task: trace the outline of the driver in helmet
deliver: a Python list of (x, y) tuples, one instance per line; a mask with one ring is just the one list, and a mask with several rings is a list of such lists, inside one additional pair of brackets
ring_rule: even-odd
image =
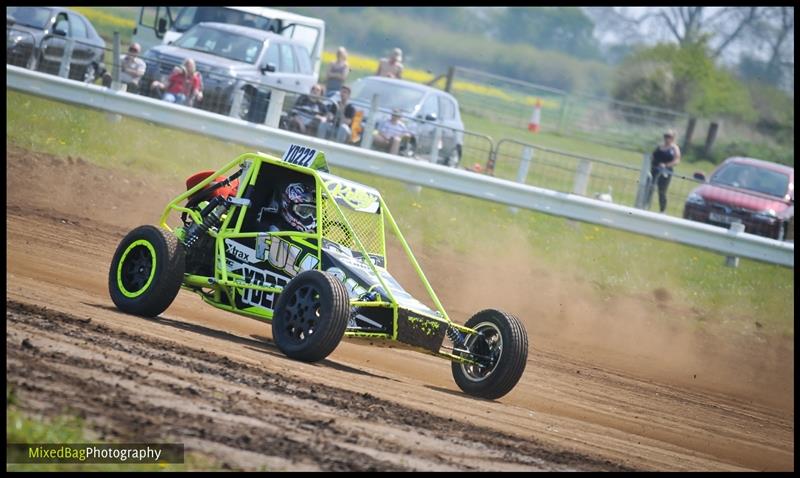
[(259, 217), (259, 221), (266, 221), (262, 216), (264, 212), (271, 213), (278, 213), (278, 217), (268, 228), (269, 232), (293, 230), (300, 232), (314, 232), (316, 228), (316, 198), (314, 186), (300, 182), (295, 182), (287, 185), (270, 207), (263, 208)]

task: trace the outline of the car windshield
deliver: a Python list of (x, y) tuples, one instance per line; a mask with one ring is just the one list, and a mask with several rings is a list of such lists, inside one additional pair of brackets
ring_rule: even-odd
[(752, 191), (777, 197), (784, 197), (787, 193), (789, 181), (789, 176), (783, 173), (763, 168), (748, 164), (736, 163), (728, 163), (712, 175), (710, 182), (714, 184), (733, 187)]
[(205, 26), (199, 24), (187, 32), (174, 42), (174, 46), (199, 51), (232, 60), (253, 64), (257, 61), (261, 49), (263, 45), (262, 41), (242, 35)]
[(393, 110), (398, 108), (408, 113), (412, 112), (416, 106), (422, 99), (424, 92), (405, 86), (376, 81), (362, 80), (355, 83), (352, 88), (352, 99), (356, 102), (367, 104), (371, 102), (372, 96), (378, 94), (378, 107), (382, 109), (388, 109)]
[(270, 31), (277, 32), (279, 22), (275, 22), (268, 18), (225, 7), (185, 7), (180, 13), (174, 24), (174, 29), (179, 32), (184, 32), (197, 23), (206, 22), (216, 22), (246, 26), (266, 31)]
[(36, 7), (7, 7), (7, 15), (13, 18), (15, 23), (39, 29), (44, 29), (50, 19), (52, 14), (52, 10), (48, 8)]

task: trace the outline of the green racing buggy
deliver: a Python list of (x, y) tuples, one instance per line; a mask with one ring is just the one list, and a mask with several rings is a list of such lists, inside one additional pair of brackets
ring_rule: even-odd
[[(320, 361), (333, 352), (343, 338), (361, 339), (414, 349), (451, 360), (454, 380), (465, 393), (490, 400), (504, 396), (517, 384), (526, 366), (528, 345), (526, 329), (516, 317), (493, 308), (478, 312), (463, 325), (451, 321), (421, 269), (378, 190), (331, 174), (323, 152), (293, 144), (281, 158), (261, 153), (244, 153), (218, 170), (198, 173), (187, 180), (187, 190), (168, 204), (160, 219), (160, 227), (145, 225), (132, 230), (118, 245), (109, 270), (109, 291), (114, 304), (123, 312), (153, 318), (167, 309), (181, 288), (197, 293), (206, 303), (223, 310), (270, 322), (275, 345), (290, 358), (308, 362)], [(433, 309), (408, 294), (388, 271), (386, 229), (393, 233), (434, 305)], [(180, 214), (181, 226), (171, 227), (166, 221)]]

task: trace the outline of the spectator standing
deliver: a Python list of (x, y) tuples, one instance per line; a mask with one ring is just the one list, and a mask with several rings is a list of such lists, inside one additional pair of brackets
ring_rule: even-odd
[(356, 112), (355, 107), (349, 102), (351, 91), (350, 87), (346, 85), (342, 85), (340, 89), (340, 98), (338, 102), (330, 104), (328, 108), (328, 115), (329, 121), (322, 123), (318, 131), (318, 136), (326, 140), (332, 131), (336, 131), (335, 141), (340, 142), (346, 142), (351, 136), (351, 125)]
[[(140, 80), (143, 76), (146, 70), (146, 65), (144, 61), (138, 57), (141, 51), (141, 46), (137, 43), (131, 43), (126, 54), (120, 56), (120, 72), (119, 81), (126, 85), (126, 91), (133, 93), (138, 93)], [(105, 87), (110, 87), (112, 82), (112, 76), (110, 72), (104, 72), (102, 82)]]
[[(656, 184), (658, 189), (659, 205), (660, 212), (664, 212), (667, 205), (667, 191), (675, 166), (680, 163), (681, 155), (680, 149), (676, 143), (675, 132), (670, 129), (665, 132), (663, 136), (664, 142), (657, 147), (653, 152), (651, 156), (651, 169), (652, 181)], [(650, 194), (652, 194), (652, 184), (651, 182)]]
[(379, 65), (376, 75), (380, 76), (400, 79), (402, 76), (403, 67), (402, 60), (402, 50), (399, 48), (394, 48), (388, 59), (384, 58), (381, 59)]
[(303, 134), (316, 134), (321, 124), (327, 121), (327, 116), (328, 110), (325, 104), (322, 100), (323, 88), (321, 84), (316, 84), (311, 87), (310, 94), (300, 96), (296, 102), (290, 113), (288, 125), (289, 130), (299, 132)]
[(340, 46), (337, 51), (337, 58), (336, 62), (330, 64), (328, 68), (326, 80), (326, 87), (327, 95), (330, 96), (339, 90), (346, 81), (350, 71), (350, 68), (347, 60), (348, 54), (346, 49), (342, 46)]
[(196, 101), (202, 101), (203, 94), (202, 91), (203, 87), (201, 74), (196, 71), (195, 61), (188, 57), (181, 66), (176, 67), (169, 76), (167, 85), (157, 81), (152, 82), (151, 89), (164, 100), (170, 102), (189, 106), (193, 106)]
[(380, 125), (376, 134), (373, 140), (373, 144), (380, 149), (387, 150), (391, 154), (398, 154), (402, 142), (409, 139), (412, 134), (401, 118), (401, 110), (393, 110), (390, 121), (383, 121)]

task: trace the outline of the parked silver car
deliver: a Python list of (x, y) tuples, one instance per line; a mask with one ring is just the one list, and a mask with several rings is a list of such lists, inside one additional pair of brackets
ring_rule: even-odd
[[(363, 111), (365, 123), (373, 96), (377, 94), (379, 112), (376, 119), (376, 125), (389, 119), (393, 110), (402, 110), (406, 124), (413, 134), (415, 156), (430, 156), (437, 147), (437, 163), (455, 167), (459, 165), (462, 153), (464, 137), (463, 133), (464, 127), (461, 117), (457, 100), (448, 93), (426, 85), (392, 78), (369, 76), (360, 79), (353, 83), (351, 101), (356, 108)], [(435, 145), (436, 131), (438, 127), (440, 131), (440, 141)], [(332, 99), (338, 102), (338, 95), (334, 95)]]
[(101, 38), (92, 25), (84, 16), (72, 10), (60, 7), (18, 6), (7, 8), (7, 64), (24, 67), (52, 74), (58, 74), (68, 39), (75, 40), (70, 62), (69, 78), (81, 81), (92, 82), (104, 72), (105, 41)]
[(147, 51), (144, 56), (147, 68), (143, 85), (149, 86), (153, 80), (164, 81), (175, 67), (188, 58), (193, 58), (203, 81), (203, 100), (198, 106), (203, 109), (227, 115), (231, 112), (235, 91), (244, 90), (240, 111), (241, 118), (263, 123), (270, 94), (270, 88), (274, 87), (305, 95), (318, 78), (313, 74), (310, 52), (303, 45), (292, 39), (254, 28), (210, 22), (196, 24), (171, 45), (159, 45)]

